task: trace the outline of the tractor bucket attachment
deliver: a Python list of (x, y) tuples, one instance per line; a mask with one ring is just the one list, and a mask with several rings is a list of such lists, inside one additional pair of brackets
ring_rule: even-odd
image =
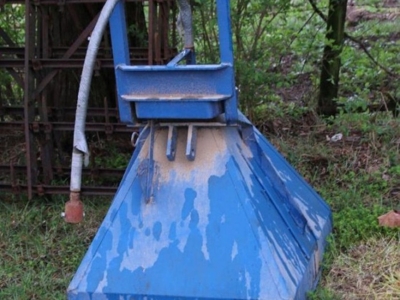
[[(68, 299), (124, 299), (147, 300), (178, 299), (305, 299), (308, 291), (314, 289), (318, 280), (326, 239), (332, 228), (331, 210), (320, 197), (283, 158), (248, 120), (238, 110), (234, 77), (232, 41), (230, 31), (229, 0), (216, 0), (219, 32), (220, 63), (213, 65), (197, 65), (192, 47), (186, 48), (165, 66), (130, 66), (127, 43), (124, 1), (117, 2), (110, 20), (120, 116), (122, 121), (141, 128), (134, 153), (108, 212), (68, 289)], [(190, 7), (186, 0), (178, 0), (181, 10)], [(190, 24), (190, 11), (180, 12), (188, 18), (184, 24)], [(187, 64), (179, 64), (185, 57)], [(190, 35), (186, 43), (190, 44)]]
[[(174, 137), (171, 127), (155, 127), (145, 129), (109, 211), (68, 290), (69, 299), (287, 299), (305, 299), (306, 293), (314, 288), (317, 282), (326, 238), (332, 227), (330, 210), (324, 202), (251, 124), (243, 123), (236, 127), (211, 126), (195, 128), (197, 138), (195, 160), (188, 160), (188, 127), (177, 127)], [(170, 144), (174, 144), (174, 160), (169, 160), (167, 155)]]

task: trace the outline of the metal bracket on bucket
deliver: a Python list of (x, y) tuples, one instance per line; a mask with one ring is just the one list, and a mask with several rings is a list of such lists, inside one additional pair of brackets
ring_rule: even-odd
[(196, 152), (197, 131), (197, 129), (192, 123), (188, 128), (187, 142), (186, 147), (186, 156), (189, 161), (194, 161)]
[(168, 125), (168, 135), (167, 146), (166, 155), (169, 161), (174, 161), (175, 159), (176, 152), (177, 138), (177, 130), (176, 126), (174, 126), (170, 125), (169, 127)]
[[(221, 122), (195, 122), (193, 123), (163, 123), (157, 124), (157, 126), (164, 127), (168, 127), (168, 135), (166, 149), (166, 156), (169, 161), (174, 161), (175, 159), (177, 148), (178, 131), (178, 127), (187, 127), (187, 137), (185, 153), (186, 158), (190, 161), (194, 161), (196, 156), (197, 132), (198, 128), (207, 128), (226, 127), (228, 124)], [(235, 127), (237, 125), (228, 125), (231, 127)]]
[[(189, 161), (194, 161), (196, 153), (197, 128), (193, 124), (189, 124), (187, 132), (187, 139), (185, 155)], [(177, 143), (177, 136), (178, 134), (177, 130), (177, 126), (169, 125), (168, 128), (168, 136), (167, 143), (166, 156), (169, 161), (174, 161), (175, 159)]]

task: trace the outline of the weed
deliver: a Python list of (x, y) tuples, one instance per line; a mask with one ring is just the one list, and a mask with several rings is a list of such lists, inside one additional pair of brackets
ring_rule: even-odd
[[(319, 288), (316, 293), (320, 291), (324, 293), (333, 294), (337, 295), (339, 299), (383, 299), (381, 300), (399, 299), (400, 293), (399, 285), (400, 251), (400, 244), (398, 239), (380, 238), (370, 238), (354, 245), (345, 252), (339, 253), (333, 260), (330, 266), (329, 272), (326, 273), (322, 283), (323, 287)], [(313, 299), (329, 299), (331, 298), (320, 298)]]
[(378, 225), (377, 217), (387, 212), (387, 211), (391, 209), (383, 206), (374, 205), (373, 207), (366, 207), (362, 206), (351, 208), (353, 207), (346, 207), (334, 214), (334, 238), (336, 241), (336, 245), (339, 249), (344, 250), (348, 249), (352, 246), (364, 240), (367, 240), (373, 237), (378, 238), (385, 237), (389, 239), (399, 238), (400, 230), (396, 228), (394, 229), (382, 227)]
[(332, 291), (328, 289), (322, 287), (318, 287), (316, 290), (308, 294), (307, 297), (308, 300), (341, 300), (341, 298)]

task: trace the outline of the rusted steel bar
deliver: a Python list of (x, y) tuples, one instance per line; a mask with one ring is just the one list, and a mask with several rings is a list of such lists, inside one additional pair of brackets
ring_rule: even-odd
[(155, 35), (154, 28), (154, 19), (155, 9), (154, 0), (148, 0), (149, 11), (149, 15), (148, 34), (148, 65), (153, 65), (154, 36)]
[(84, 26), (81, 22), (81, 20), (77, 14), (76, 10), (77, 9), (75, 8), (79, 6), (73, 5), (67, 5), (67, 9), (73, 20), (73, 25), (80, 31), (82, 31), (84, 27)]
[(10, 177), (12, 186), (15, 187), (17, 183), (16, 184), (15, 171), (14, 167), (13, 162), (10, 162)]
[[(42, 185), (31, 185), (32, 194), (37, 195), (69, 195), (70, 193), (69, 186)], [(87, 196), (96, 196), (100, 195), (105, 196), (113, 196), (118, 188), (116, 187), (92, 186), (85, 186), (81, 188), (81, 194)], [(13, 185), (9, 183), (0, 183), (0, 191), (4, 192), (13, 193), (17, 194), (24, 193), (28, 190), (28, 186), (25, 184), (19, 184)]]
[(15, 46), (15, 44), (6, 32), (0, 27), (0, 37), (10, 46)]
[[(41, 173), (43, 177), (42, 180), (45, 184), (50, 184), (54, 178), (54, 174), (52, 164), (55, 155), (53, 139), (51, 133), (47, 131), (38, 135), (37, 138), (40, 144), (40, 156), (42, 169)], [(48, 9), (48, 6), (41, 6), (37, 8), (38, 16), (37, 29), (38, 27), (36, 50), (37, 55), (42, 58), (48, 58), (49, 40), (49, 26), (48, 22), (49, 18), (47, 13)], [(48, 110), (47, 105), (48, 107), (49, 90), (43, 90), (38, 99), (38, 109), (41, 122), (49, 122)], [(43, 78), (43, 75), (37, 74), (37, 79)]]
[[(75, 115), (76, 111), (76, 107), (57, 107), (59, 108), (52, 107), (48, 107), (47, 112), (48, 116), (60, 114), (64, 116), (70, 117)], [(0, 108), (0, 116), (5, 115), (19, 116), (23, 116), (24, 112), (24, 108), (19, 106), (4, 106)], [(87, 117), (105, 117), (105, 108), (98, 108), (92, 107), (88, 109)], [(107, 113), (108, 117), (118, 117), (118, 110), (115, 108), (108, 108)], [(34, 114), (38, 114), (38, 110), (36, 109)], [(1, 128), (1, 122), (0, 125)]]
[[(81, 69), (84, 61), (84, 59), (53, 58), (46, 59), (35, 59), (29, 60), (29, 66), (35, 70), (40, 70), (45, 68), (49, 68), (66, 69), (66, 68)], [(19, 59), (0, 59), (0, 68), (20, 68), (24, 67), (25, 60)], [(100, 66), (104, 68), (112, 68), (114, 67), (112, 59), (106, 59), (97, 59), (97, 67), (100, 68)], [(44, 87), (52, 80), (46, 77), (45, 84), (42, 84)], [(53, 76), (55, 76), (59, 70), (56, 70), (48, 74), (56, 73)], [(36, 92), (37, 94), (41, 92), (42, 88)], [(52, 76), (47, 76), (50, 78)]]
[[(71, 59), (64, 58), (50, 58), (46, 59), (33, 59), (29, 61), (29, 65), (35, 70), (40, 70), (45, 68), (70, 69), (81, 69), (84, 61), (84, 59), (75, 58)], [(23, 68), (25, 63), (23, 59), (5, 58), (0, 58), (0, 68)], [(97, 58), (97, 63), (96, 65), (97, 69), (104, 68), (114, 68), (112, 59), (106, 58)], [(138, 65), (142, 65), (147, 63), (147, 59), (138, 57), (136, 58), (135, 57), (131, 58), (131, 63)], [(160, 61), (166, 61), (172, 57), (163, 57)], [(46, 85), (42, 84), (45, 87), (50, 80), (46, 80)], [(52, 71), (57, 73), (59, 70)]]
[[(115, 177), (122, 176), (125, 171), (124, 169), (106, 168), (83, 168), (83, 174), (86, 176), (111, 177)], [(13, 168), (15, 174), (20, 174), (26, 172), (26, 165), (3, 165), (0, 164), (0, 173), (4, 174), (11, 171), (9, 169)], [(66, 167), (62, 167), (58, 168), (53, 166), (53, 172), (58, 175), (70, 175), (70, 168)], [(38, 167), (39, 173), (42, 172), (42, 168)]]
[[(0, 130), (7, 130), (6, 134), (9, 133), (9, 130), (26, 130), (25, 123), (29, 124), (28, 125), (27, 130), (32, 130), (33, 132), (66, 131), (74, 131), (74, 122), (34, 122), (16, 121), (13, 122), (0, 122)], [(132, 133), (137, 131), (139, 129), (136, 127), (129, 127), (125, 124), (119, 123), (86, 123), (86, 132), (94, 132), (117, 133)]]
[[(164, 2), (166, 3), (161, 3), (160, 5), (162, 9), (162, 22), (161, 20), (162, 26), (162, 44), (163, 56), (165, 57), (169, 57), (171, 56), (169, 47), (169, 43), (168, 30), (170, 26), (169, 22), (171, 6), (169, 2)], [(175, 27), (175, 22), (172, 22), (174, 25)]]
[[(24, 51), (25, 51), (23, 47), (13, 47), (9, 46), (5, 47), (0, 46), (0, 52), (4, 55), (9, 59), (13, 54), (23, 60), (24, 55)], [(147, 57), (148, 49), (139, 47), (130, 47), (129, 50), (131, 55), (134, 60), (139, 60), (144, 58), (142, 57)], [(50, 47), (49, 50), (49, 56), (56, 59), (62, 57), (68, 49), (67, 47)], [(73, 54), (70, 58), (84, 58), (86, 51), (86, 47), (79, 47)], [(111, 50), (111, 48), (105, 47), (100, 47), (97, 57), (100, 58), (108, 57)], [(177, 49), (172, 47), (166, 47), (166, 51), (173, 51), (175, 54), (177, 51)], [(164, 59), (170, 59), (172, 55), (168, 53), (164, 55)], [(2, 57), (0, 59), (7, 59)]]
[[(0, 195), (3, 191), (27, 193), (29, 198), (35, 195), (69, 193), (69, 186), (49, 186), (53, 175), (62, 177), (70, 172), (66, 158), (60, 158), (61, 165), (55, 164), (51, 152), (52, 146), (61, 149), (62, 146), (57, 138), (60, 134), (53, 132), (71, 132), (74, 127), (73, 122), (53, 122), (53, 120), (61, 120), (60, 116), (70, 118), (75, 116), (76, 107), (59, 107), (50, 100), (64, 97), (63, 93), (53, 95), (53, 91), (59, 91), (68, 87), (58, 84), (59, 80), (54, 76), (62, 70), (81, 69), (87, 49), (83, 46), (92, 30), (98, 13), (93, 4), (106, 2), (103, 0), (0, 0), (0, 5), (21, 4), (26, 5), (25, 26), (26, 39), (23, 47), (16, 44), (0, 27), (0, 35), (9, 47), (0, 46), (0, 67), (8, 71), (15, 80), (25, 90), (23, 102), (10, 99), (11, 103), (23, 103), (23, 107), (11, 106), (0, 107), (0, 117), (4, 117), (0, 123), (0, 135), (8, 136), (11, 131), (25, 138), (26, 152), (26, 161), (19, 166), (13, 161), (8, 165), (0, 165), (0, 173), (4, 174), (8, 182), (0, 184)], [(125, 0), (129, 2), (141, 2), (153, 11), (149, 14), (151, 29), (149, 36), (149, 48), (137, 47), (130, 47), (132, 64), (156, 64), (168, 62), (178, 51), (169, 45), (168, 31), (172, 25), (174, 35), (175, 22), (170, 22), (170, 12), (175, 6), (175, 0)], [(58, 5), (73, 18), (78, 6), (63, 7), (70, 4), (87, 6), (93, 19), (80, 34), (71, 47), (62, 46), (50, 35), (51, 27), (49, 12), (51, 5)], [(139, 129), (114, 122), (119, 119), (117, 108), (109, 108), (106, 102), (104, 107), (90, 108), (87, 115), (101, 121), (87, 124), (86, 132), (105, 132), (110, 139), (112, 133), (131, 133)], [(84, 175), (99, 178), (121, 177), (125, 170), (92, 167), (83, 169)], [(114, 68), (110, 54), (111, 50), (106, 42), (99, 51), (97, 68)], [(117, 188), (82, 187), (82, 195), (113, 195)], [(40, 141), (40, 148), (34, 146)]]
[(161, 4), (157, 3), (156, 2), (155, 9), (155, 13), (153, 17), (154, 18), (153, 22), (156, 29), (155, 28), (154, 41), (154, 47), (153, 45), (154, 51), (154, 60), (157, 64), (161, 64), (162, 62), (161, 56), (162, 50), (161, 52), (162, 42), (162, 27), (163, 25), (161, 21), (162, 12), (161, 9)]
[[(11, 47), (13, 46), (5, 47), (0, 47), (0, 53), (7, 56), (14, 55), (23, 58), (24, 56), (24, 47)], [(66, 52), (69, 48), (65, 47), (49, 47), (49, 56), (56, 58), (58, 57), (62, 57)], [(147, 48), (135, 47), (130, 47), (130, 52), (138, 57), (147, 56)], [(87, 48), (85, 47), (79, 47), (71, 56), (71, 58), (78, 57), (84, 58)], [(99, 51), (97, 56), (101, 58), (101, 57), (108, 56), (112, 49), (107, 47), (102, 47), (97, 51)]]
[(41, 8), (42, 15), (41, 19), (41, 23), (42, 29), (41, 28), (42, 46), (42, 57), (45, 58), (49, 58), (50, 56), (49, 32), (49, 30), (50, 25), (49, 22), (50, 18), (49, 13), (49, 8), (45, 6)]
[(33, 194), (32, 187), (35, 181), (35, 179), (32, 173), (33, 165), (33, 158), (34, 160), (32, 145), (33, 137), (31, 133), (29, 124), (31, 120), (31, 114), (30, 110), (31, 102), (30, 96), (31, 92), (31, 85), (33, 81), (30, 75), (30, 68), (29, 59), (31, 56), (32, 46), (31, 37), (32, 30), (31, 28), (34, 23), (32, 22), (33, 16), (31, 13), (30, 2), (29, 0), (25, 0), (25, 48), (24, 71), (25, 75), (24, 92), (24, 121), (23, 123), (25, 135), (26, 158), (26, 162), (27, 188), (28, 198), (32, 198)]
[[(93, 29), (96, 23), (99, 16), (99, 14), (95, 16), (95, 17), (89, 24), (85, 29), (66, 52), (63, 56), (62, 59), (66, 60), (66, 61), (71, 63), (70, 67), (72, 64), (72, 59), (69, 58), (73, 55), (73, 54), (85, 40), (86, 40), (90, 33)], [(47, 74), (46, 76), (40, 83), (34, 93), (34, 96), (39, 94), (48, 84), (54, 77), (58, 72), (58, 70), (54, 70)], [(80, 60), (80, 61), (77, 67), (82, 69), (83, 64), (83, 60)], [(66, 65), (65, 63), (58, 67), (68, 67), (68, 62)], [(44, 62), (39, 62), (40, 66), (44, 66), (43, 65)], [(113, 63), (111, 62), (110, 61), (111, 67), (113, 67)], [(103, 66), (104, 67), (105, 63)], [(57, 66), (52, 66), (55, 67)]]

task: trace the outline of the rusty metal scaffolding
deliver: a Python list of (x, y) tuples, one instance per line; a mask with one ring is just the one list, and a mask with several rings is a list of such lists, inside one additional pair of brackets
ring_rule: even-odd
[[(70, 171), (70, 153), (72, 149), (72, 133), (79, 79), (89, 38), (98, 18), (104, 0), (0, 0), (0, 14), (5, 5), (20, 5), (25, 7), (24, 45), (20, 45), (0, 26), (0, 71), (12, 78), (14, 86), (23, 92), (23, 99), (10, 99), (0, 91), (0, 198), (5, 192), (16, 193), (26, 193), (30, 199), (35, 195), (56, 194), (69, 194), (68, 178)], [(129, 9), (126, 18), (134, 20), (131, 29), (131, 59), (133, 64), (164, 64), (175, 55), (175, 16), (176, 10), (174, 0), (126, 0)], [(101, 139), (114, 140), (116, 136), (129, 141), (132, 130), (119, 122), (116, 104), (111, 50), (108, 33), (104, 37), (96, 62), (94, 84), (98, 89), (92, 89), (86, 129)], [(93, 182), (111, 182), (107, 178), (114, 177), (117, 183), (125, 170), (93, 166), (83, 171), (88, 178), (102, 178)], [(116, 184), (103, 186), (83, 186), (82, 193), (88, 195), (112, 195), (116, 189)], [(71, 30), (66, 30), (65, 22), (71, 26)], [(73, 36), (73, 32), (78, 32), (78, 36)]]

